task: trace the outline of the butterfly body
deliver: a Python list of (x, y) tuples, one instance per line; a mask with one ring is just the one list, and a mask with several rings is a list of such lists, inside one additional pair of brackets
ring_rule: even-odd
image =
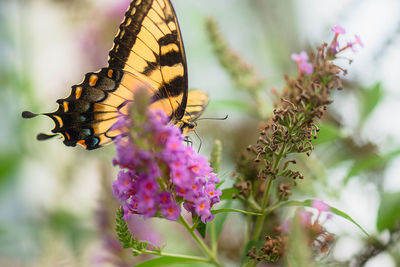
[[(89, 150), (98, 148), (110, 143), (120, 132), (112, 129), (120, 114), (126, 112), (127, 103), (134, 102), (135, 91), (145, 88), (153, 96), (150, 108), (162, 108), (170, 119), (170, 123), (174, 124), (181, 129), (183, 133), (189, 132), (195, 128), (195, 121), (203, 112), (208, 102), (208, 96), (202, 91), (188, 91), (188, 82), (186, 58), (178, 22), (170, 0), (133, 0), (130, 5), (120, 26), (112, 48), (109, 53), (108, 67), (104, 68), (97, 72), (87, 73), (82, 83), (73, 86), (70, 95), (66, 98), (57, 100), (59, 107), (55, 112), (42, 114), (51, 118), (55, 124), (53, 135), (39, 134), (38, 139), (43, 140), (59, 134), (63, 137), (65, 145), (70, 146), (80, 145)], [(29, 112), (23, 112), (23, 118), (30, 118), (36, 115)]]

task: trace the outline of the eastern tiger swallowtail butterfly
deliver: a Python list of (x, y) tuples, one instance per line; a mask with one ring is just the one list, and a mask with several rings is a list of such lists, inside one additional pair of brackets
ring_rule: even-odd
[(120, 26), (112, 48), (109, 53), (108, 67), (104, 68), (97, 72), (87, 73), (82, 83), (73, 86), (70, 94), (67, 98), (56, 100), (60, 107), (54, 112), (50, 113), (36, 114), (26, 111), (21, 114), (25, 118), (31, 118), (40, 115), (46, 115), (54, 121), (56, 127), (51, 131), (55, 134), (38, 134), (38, 140), (45, 140), (58, 135), (63, 137), (65, 145), (70, 146), (80, 145), (89, 150), (95, 149), (110, 143), (120, 133), (112, 129), (112, 125), (117, 121), (121, 108), (125, 106), (127, 102), (134, 102), (134, 92), (139, 88), (147, 88), (153, 94), (151, 107), (162, 108), (170, 119), (170, 123), (174, 124), (181, 129), (184, 134), (196, 128), (195, 122), (203, 112), (208, 103), (208, 96), (202, 91), (188, 91), (188, 79), (186, 58), (180, 30), (173, 6), (169, 0), (133, 0), (130, 5)]

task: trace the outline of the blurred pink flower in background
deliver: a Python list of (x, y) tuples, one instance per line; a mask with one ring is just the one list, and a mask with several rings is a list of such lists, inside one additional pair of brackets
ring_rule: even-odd
[(115, 0), (112, 5), (108, 7), (107, 8), (105, 11), (106, 15), (112, 17), (117, 17), (117, 18), (121, 17), (121, 19), (122, 19), (128, 7), (131, 2), (131, 0)]
[(299, 73), (308, 75), (313, 73), (313, 65), (309, 62), (308, 61), (309, 58), (306, 52), (304, 51), (302, 51), (298, 54), (293, 53), (291, 56), (291, 59), (297, 63)]
[(342, 27), (338, 25), (332, 26), (332, 30), (335, 34), (334, 38), (331, 43), (329, 47), (330, 47), (330, 52), (333, 56), (349, 48), (351, 48), (353, 52), (357, 52), (357, 50), (353, 47), (356, 46), (364, 47), (364, 45), (359, 36), (358, 35), (354, 35), (355, 41), (349, 41), (344, 47), (340, 48), (339, 42), (338, 39), (340, 35), (344, 35), (347, 31)]
[(321, 212), (325, 212), (330, 211), (330, 207), (326, 203), (321, 200), (317, 199), (318, 200), (314, 200), (312, 204), (312, 207), (316, 209), (321, 213)]
[[(79, 47), (82, 52), (82, 56), (95, 68), (100, 68), (107, 65), (107, 60), (108, 50), (111, 49), (112, 41), (109, 37), (111, 37), (117, 33), (118, 25), (123, 19), (126, 11), (131, 1), (132, 0), (116, 0), (110, 5), (103, 5), (95, 11), (96, 17), (101, 17), (101, 20), (96, 20), (96, 24), (90, 22), (83, 26), (83, 28), (79, 34)], [(111, 34), (104, 34), (111, 31)]]

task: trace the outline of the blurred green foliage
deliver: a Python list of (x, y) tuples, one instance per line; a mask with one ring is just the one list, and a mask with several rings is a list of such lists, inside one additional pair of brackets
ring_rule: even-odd
[(301, 226), (297, 217), (293, 217), (295, 218), (291, 222), (291, 230), (289, 238), (289, 247), (287, 256), (284, 260), (286, 267), (298, 266), (301, 267), (311, 267), (315, 266), (315, 265), (312, 259), (312, 253), (309, 246), (305, 245), (308, 241), (303, 227)]
[(400, 229), (400, 191), (395, 193), (385, 193), (382, 195), (377, 216), (377, 229), (381, 232), (385, 230), (389, 230), (391, 231), (396, 229)]
[(378, 105), (383, 99), (384, 95), (384, 90), (381, 83), (379, 82), (375, 84), (370, 88), (361, 88), (360, 91), (360, 100), (361, 108), (360, 115), (361, 119), (360, 120), (360, 124), (364, 124), (367, 119), (372, 113)]

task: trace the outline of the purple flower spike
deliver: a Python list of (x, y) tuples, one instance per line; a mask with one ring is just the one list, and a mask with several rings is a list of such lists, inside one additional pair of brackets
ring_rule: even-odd
[(161, 212), (164, 217), (169, 220), (176, 220), (180, 217), (180, 213), (181, 211), (179, 206), (175, 203), (171, 203), (171, 204), (163, 208), (162, 208)]
[(206, 219), (211, 216), (210, 205), (210, 201), (208, 198), (204, 197), (199, 199), (198, 199), (195, 204), (195, 210), (197, 214), (201, 216), (201, 219), (204, 223)]
[(184, 145), (184, 139), (179, 129), (168, 124), (168, 117), (161, 111), (148, 111), (140, 121), (140, 125), (135, 125), (134, 119), (123, 115), (113, 127), (118, 130), (127, 129), (135, 132), (128, 132), (116, 138), (117, 157), (112, 162), (121, 168), (117, 180), (113, 184), (114, 196), (118, 198), (124, 209), (124, 219), (128, 218), (132, 214), (140, 214), (147, 218), (155, 216), (162, 216), (169, 220), (177, 220), (180, 216), (182, 202), (184, 208), (200, 217), (203, 222), (211, 221), (214, 217), (211, 213), (212, 206), (220, 201), (221, 191), (215, 188), (220, 179), (214, 174), (206, 158), (198, 154), (190, 147)]
[(222, 191), (218, 189), (215, 188), (215, 184), (208, 184), (206, 187), (205, 191), (212, 203), (217, 203), (221, 200), (218, 198), (222, 195)]
[(159, 194), (159, 200), (158, 200), (161, 206), (166, 206), (170, 205), (170, 204), (172, 201), (171, 193), (167, 192), (168, 191), (164, 191)]
[(214, 184), (218, 184), (220, 181), (218, 177), (217, 177), (215, 173), (210, 173), (208, 177), (208, 181)]

